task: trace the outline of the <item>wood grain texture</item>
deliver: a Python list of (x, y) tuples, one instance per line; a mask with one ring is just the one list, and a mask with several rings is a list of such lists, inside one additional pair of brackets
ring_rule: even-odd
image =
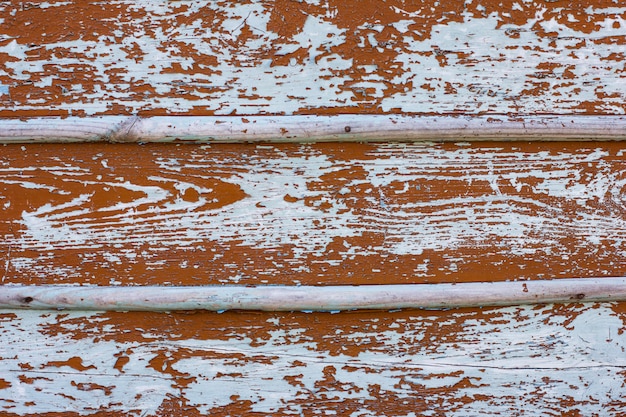
[[(147, 145), (13, 145), (0, 147), (0, 275), (2, 284), (184, 285), (261, 284), (312, 285), (465, 282), (626, 275), (626, 159), (620, 145), (608, 143), (521, 143), (228, 145), (195, 147)], [(147, 1), (143, 0), (0, 2), (0, 129), (23, 118), (106, 116), (125, 120), (155, 116), (232, 116), (355, 114), (526, 117), (541, 115), (617, 116), (625, 114), (626, 7), (618, 0), (343, 1), (339, 0)], [(127, 415), (368, 415), (518, 415), (625, 416), (624, 392), (626, 303), (598, 303), (433, 311), (403, 311), (326, 314), (228, 312), (224, 313), (0, 312), (0, 415)], [(107, 120), (75, 135), (115, 131)]]
[(351, 2), (340, 0), (211, 1), (197, 0), (170, 1), (114, 0), (109, 2), (77, 1), (26, 2), (9, 0), (0, 1), (0, 117), (46, 116), (125, 115), (227, 115), (353, 113), (467, 114), (624, 114), (626, 94), (623, 59), (626, 51), (626, 7), (618, 0), (481, 0), (458, 2), (388, 0)]
[(142, 285), (273, 284), (293, 285), (494, 281), (515, 279), (626, 276), (625, 155), (619, 143), (462, 144), (353, 144), (177, 146), (157, 145), (6, 145), (0, 155), (0, 244), (3, 284), (61, 284), (65, 283)]

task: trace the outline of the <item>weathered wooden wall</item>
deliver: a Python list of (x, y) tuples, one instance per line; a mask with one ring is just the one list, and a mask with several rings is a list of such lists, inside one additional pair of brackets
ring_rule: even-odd
[[(619, 275), (626, 274), (625, 157), (620, 143), (463, 143), (449, 144), (187, 145), (4, 145), (0, 159), (0, 248), (3, 283), (131, 285), (417, 283)], [(111, 413), (142, 415), (239, 415), (248, 413), (370, 415), (537, 415), (568, 412), (572, 415), (620, 415), (626, 412), (624, 393), (625, 303), (429, 311), (314, 313), (121, 313), (3, 312), (0, 327), (0, 408), (11, 416), (46, 412)]]
[[(626, 159), (620, 143), (439, 143), (435, 144), (133, 145), (7, 145), (0, 147), (0, 273), (2, 284), (198, 285), (427, 283), (626, 275)], [(447, 115), (515, 118), (537, 115), (615, 116), (625, 114), (626, 7), (618, 0), (334, 1), (0, 1), (0, 137), (9, 122), (47, 116), (221, 116), (298, 115), (362, 114)], [(0, 311), (0, 415), (295, 415), (520, 415), (625, 416), (626, 303), (597, 303), (435, 311), (343, 312), (335, 314), (226, 312), (150, 313)]]

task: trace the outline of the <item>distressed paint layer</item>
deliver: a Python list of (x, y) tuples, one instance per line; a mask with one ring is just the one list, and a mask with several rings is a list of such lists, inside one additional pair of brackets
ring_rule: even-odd
[(99, 410), (126, 415), (148, 416), (185, 415), (241, 415), (255, 413), (278, 415), (396, 415), (400, 416), (549, 415), (619, 416), (625, 414), (624, 385), (626, 335), (624, 331), (624, 305), (579, 305), (549, 306), (426, 312), (408, 311), (374, 315), (370, 312), (330, 314), (278, 313), (205, 313), (189, 314), (111, 313), (104, 314), (20, 312), (0, 315), (0, 371), (5, 382), (0, 392), (0, 409), (4, 415), (32, 415), (50, 412), (94, 414)]
[(402, 0), (347, 2), (342, 0), (270, 1), (172, 1), (117, 0), (109, 2), (71, 1), (24, 2), (13, 0), (0, 3), (0, 117), (47, 115), (120, 115), (191, 114), (214, 115), (354, 113), (519, 114), (625, 114), (624, 54), (626, 50), (626, 7), (618, 0), (526, 0), (445, 2), (433, 1), (407, 2)]
[[(77, 145), (5, 145), (0, 153), (0, 275), (3, 284), (203, 285), (208, 284), (378, 284), (529, 279), (559, 277), (625, 275), (626, 155), (618, 143), (517, 143), (397, 144), (249, 144), (209, 146), (113, 144)], [(0, 312), (0, 413), (11, 416), (38, 415), (46, 413), (136, 415), (317, 415), (335, 412), (340, 415), (535, 415), (557, 414), (619, 416), (626, 413), (624, 398), (625, 303), (427, 311), (356, 312), (333, 314), (225, 312), (137, 313)]]
[(441, 282), (580, 277), (626, 276), (626, 199), (626, 156), (618, 143), (460, 144), (351, 144), (178, 146), (156, 145), (4, 145), (0, 159), (0, 278), (4, 284), (61, 284), (65, 283), (142, 285), (271, 284), (344, 284)]

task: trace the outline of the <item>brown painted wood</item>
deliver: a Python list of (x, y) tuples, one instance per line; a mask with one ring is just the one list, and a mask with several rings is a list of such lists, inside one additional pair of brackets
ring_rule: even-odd
[(467, 114), (624, 114), (626, 91), (623, 80), (626, 27), (626, 8), (617, 0), (549, 0), (446, 2), (431, 0), (410, 3), (402, 0), (348, 2), (341, 0), (292, 2), (288, 0), (268, 1), (209, 2), (197, 0), (143, 2), (138, 0), (38, 2), (10, 1), (0, 2), (0, 117), (115, 115), (227, 115), (353, 113)]
[[(186, 285), (225, 284), (389, 284), (494, 281), (626, 275), (625, 159), (619, 143), (497, 143), (353, 144), (178, 146), (143, 145), (14, 145), (0, 147), (0, 273), (2, 284)], [(0, 120), (53, 116), (258, 116), (359, 114), (504, 117), (624, 115), (626, 92), (624, 69), (626, 7), (612, 0), (427, 2), (385, 1), (199, 1), (24, 2), (0, 1)], [(347, 312), (332, 314), (228, 312), (224, 313), (0, 312), (0, 415), (354, 415), (583, 415), (620, 416), (626, 414), (624, 398), (625, 304), (585, 304), (431, 311)]]
[(370, 312), (330, 314), (282, 313), (90, 313), (2, 313), (0, 327), (3, 340), (11, 344), (2, 346), (0, 405), (3, 415), (67, 415), (109, 413), (116, 415), (286, 415), (362, 414), (373, 415), (449, 415), (530, 414), (621, 415), (624, 411), (623, 392), (624, 306), (576, 305), (462, 310), (438, 312), (400, 311), (378, 314)]
[(0, 157), (3, 283), (40, 284), (68, 283), (142, 285), (264, 284), (323, 284), (420, 283), (626, 275), (624, 252), (624, 156), (619, 144), (501, 144), (464, 145), (365, 145), (353, 144), (299, 145), (227, 145), (214, 147), (113, 145), (51, 145), (5, 146)]

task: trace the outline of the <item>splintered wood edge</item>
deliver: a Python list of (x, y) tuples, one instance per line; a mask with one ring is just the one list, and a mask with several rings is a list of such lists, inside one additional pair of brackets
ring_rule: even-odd
[(347, 142), (386, 141), (449, 141), (496, 140), (626, 140), (626, 116), (571, 116), (562, 115), (540, 116), (424, 116), (392, 115), (362, 115), (315, 116), (311, 115), (279, 116), (157, 116), (153, 117), (117, 116), (50, 118), (0, 119), (0, 143), (109, 142), (178, 142), (201, 143), (343, 141)]
[(559, 303), (626, 301), (626, 278), (621, 277), (605, 278), (585, 278), (507, 282), (480, 282), (449, 284), (417, 284), (338, 286), (188, 286), (166, 287), (148, 286), (126, 287), (102, 286), (70, 286), (48, 285), (36, 286), (6, 285), (0, 287), (0, 309), (71, 310), (119, 311), (234, 310), (287, 311), (334, 311), (368, 309), (393, 309), (416, 308), (424, 309)]

